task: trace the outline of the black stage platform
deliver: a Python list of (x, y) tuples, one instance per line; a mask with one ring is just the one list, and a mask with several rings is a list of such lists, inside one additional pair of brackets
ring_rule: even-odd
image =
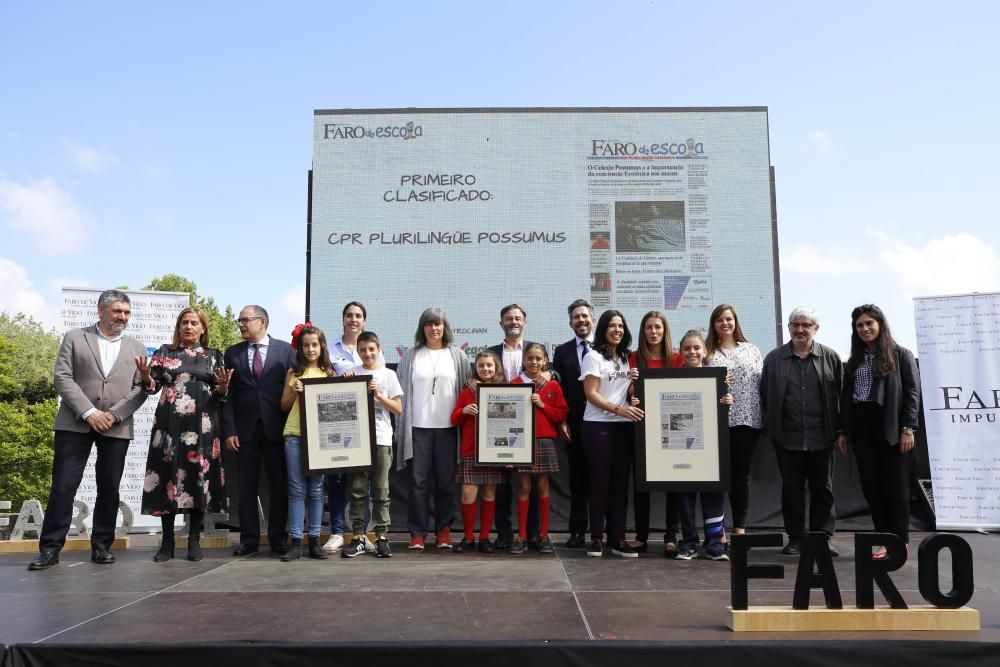
[[(397, 534), (392, 559), (359, 558), (282, 563), (265, 552), (237, 560), (226, 550), (210, 550), (199, 564), (179, 559), (160, 565), (152, 562), (156, 538), (139, 536), (111, 567), (91, 564), (88, 552), (64, 552), (59, 565), (41, 573), (25, 570), (32, 554), (0, 554), (0, 644), (7, 645), (6, 664), (177, 664), (286, 664), (290, 660), (320, 655), (317, 665), (345, 661), (350, 656), (403, 664), (447, 664), (464, 656), (474, 664), (540, 664), (608, 664), (630, 652), (667, 659), (737, 660), (744, 665), (788, 659), (790, 664), (844, 664), (848, 658), (898, 659), (915, 650), (922, 664), (953, 664), (960, 655), (966, 664), (1000, 664), (1000, 542), (995, 535), (962, 534), (974, 551), (976, 592), (969, 606), (981, 611), (982, 628), (980, 632), (808, 633), (734, 633), (726, 628), (730, 564), (705, 560), (674, 561), (663, 558), (659, 541), (638, 559), (588, 558), (584, 551), (559, 548), (554, 556), (406, 551), (404, 536)], [(754, 549), (750, 561), (785, 564), (785, 580), (751, 580), (750, 605), (791, 605), (796, 559), (772, 549)], [(854, 606), (853, 533), (842, 533), (834, 540), (842, 555), (834, 562), (846, 606)], [(908, 605), (925, 604), (918, 592), (915, 559), (892, 577)], [(811, 604), (822, 606), (822, 591), (814, 591)], [(914, 546), (925, 535), (914, 534)]]

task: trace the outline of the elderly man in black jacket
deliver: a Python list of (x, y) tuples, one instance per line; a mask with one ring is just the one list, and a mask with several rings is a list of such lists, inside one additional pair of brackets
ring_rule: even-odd
[[(823, 531), (831, 539), (835, 529), (834, 496), (832, 480), (834, 444), (840, 432), (839, 399), (843, 376), (842, 360), (837, 353), (813, 340), (819, 329), (818, 315), (810, 308), (798, 307), (791, 312), (788, 322), (791, 341), (771, 351), (764, 360), (760, 389), (765, 418), (765, 435), (774, 446), (782, 481), (782, 513), (789, 540), (782, 552), (786, 554), (799, 554), (806, 534), (806, 486), (809, 494), (809, 531)], [(837, 556), (837, 550), (829, 543), (830, 555)]]

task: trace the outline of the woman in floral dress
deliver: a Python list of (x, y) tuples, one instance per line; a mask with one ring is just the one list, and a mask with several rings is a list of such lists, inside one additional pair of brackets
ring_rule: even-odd
[(195, 308), (188, 308), (179, 313), (172, 343), (161, 347), (151, 359), (137, 358), (136, 362), (146, 393), (161, 392), (155, 415), (147, 461), (141, 513), (160, 516), (163, 530), (162, 545), (153, 560), (160, 563), (174, 556), (174, 522), (176, 513), (190, 513), (187, 560), (201, 560), (200, 536), (205, 512), (223, 512), (228, 509), (219, 433), (219, 411), (227, 392), (232, 370), (224, 369), (222, 353), (208, 346), (207, 322), (203, 313)]

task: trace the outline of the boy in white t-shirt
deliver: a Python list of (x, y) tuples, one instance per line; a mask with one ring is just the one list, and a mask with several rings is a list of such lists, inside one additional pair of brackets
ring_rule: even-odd
[(351, 474), (349, 517), (352, 523), (353, 541), (342, 552), (342, 557), (351, 558), (372, 549), (366, 535), (367, 527), (365, 519), (370, 485), (375, 537), (374, 549), (377, 557), (384, 558), (392, 555), (387, 539), (388, 526), (390, 521), (389, 506), (389, 474), (392, 463), (392, 427), (389, 412), (399, 416), (402, 410), (402, 389), (395, 372), (380, 364), (380, 344), (376, 333), (365, 331), (358, 336), (356, 350), (362, 361), (361, 367), (355, 367), (354, 374), (370, 374), (373, 378), (369, 383), (369, 390), (375, 399), (376, 466), (374, 471)]

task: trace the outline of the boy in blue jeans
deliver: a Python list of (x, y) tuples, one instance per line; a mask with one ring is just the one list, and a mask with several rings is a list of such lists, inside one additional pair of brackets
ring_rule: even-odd
[[(389, 474), (392, 463), (392, 427), (389, 413), (400, 415), (402, 408), (401, 397), (403, 393), (396, 374), (379, 363), (380, 343), (376, 333), (365, 331), (358, 335), (356, 346), (357, 352), (362, 361), (362, 367), (354, 369), (354, 373), (371, 375), (373, 379), (369, 382), (368, 390), (374, 396), (376, 444), (376, 468), (372, 471), (351, 474), (349, 517), (352, 524), (353, 540), (342, 552), (342, 558), (352, 558), (373, 549), (379, 558), (386, 558), (392, 555), (387, 539), (390, 518), (389, 509)], [(370, 487), (371, 492), (372, 516), (376, 538), (374, 546), (368, 541), (365, 517)]]

